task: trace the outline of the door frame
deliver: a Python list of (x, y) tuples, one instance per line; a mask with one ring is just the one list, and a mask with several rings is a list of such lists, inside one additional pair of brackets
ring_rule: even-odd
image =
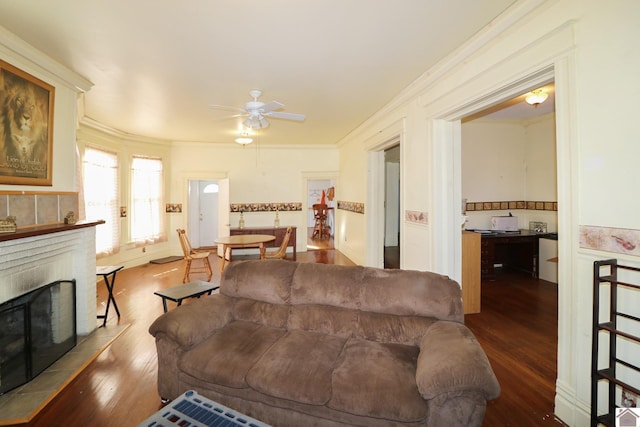
[[(188, 217), (189, 219), (191, 208), (189, 194), (191, 181), (218, 181), (229, 180), (227, 172), (217, 172), (214, 171), (210, 172), (187, 172), (181, 175), (181, 179), (182, 183), (181, 188), (184, 193), (182, 200), (187, 200), (183, 207), (183, 214), (181, 227), (186, 229), (188, 236), (190, 231)], [(226, 226), (227, 224), (227, 232), (229, 231), (230, 223), (227, 216)], [(224, 236), (219, 227), (219, 237)], [(225, 191), (225, 187), (221, 185), (222, 191)], [(219, 223), (223, 219), (219, 218)], [(225, 211), (228, 213), (228, 209)]]
[[(315, 171), (313, 172), (301, 172), (302, 178), (302, 209), (304, 213), (304, 226), (302, 230), (297, 230), (298, 240), (304, 242), (303, 248), (306, 252), (308, 238), (307, 215), (308, 210), (312, 207), (308, 203), (308, 191), (309, 181), (324, 180), (328, 180), (333, 181), (337, 192), (339, 191), (339, 171)], [(334, 228), (336, 225), (335, 209), (334, 212)], [(335, 229), (333, 230), (334, 236), (335, 239)], [(336, 247), (334, 238), (334, 249)]]
[(397, 145), (400, 147), (400, 180), (399, 205), (401, 216), (399, 220), (400, 236), (400, 269), (403, 265), (403, 247), (404, 223), (402, 216), (404, 209), (403, 189), (404, 184), (402, 164), (403, 160), (402, 128), (403, 124), (399, 123), (400, 129), (395, 127), (380, 143), (369, 149), (367, 156), (367, 167), (370, 173), (367, 183), (367, 204), (370, 208), (371, 215), (367, 215), (366, 226), (367, 231), (366, 258), (366, 265), (371, 267), (384, 268), (385, 219), (386, 212), (384, 203), (386, 195), (385, 186), (386, 181), (385, 150), (392, 148)]
[[(574, 322), (575, 310), (565, 309), (572, 306), (577, 285), (574, 272), (578, 270), (574, 247), (578, 239), (577, 197), (578, 193), (577, 164), (578, 166), (575, 112), (574, 65), (572, 53), (567, 53), (509, 83), (479, 96), (474, 102), (458, 105), (440, 114), (433, 120), (434, 150), (434, 183), (434, 206), (439, 206), (440, 215), (434, 218), (432, 245), (438, 242), (438, 251), (433, 246), (434, 270), (448, 272), (457, 281), (461, 275), (461, 235), (460, 231), (461, 199), (461, 119), (465, 117), (540, 86), (549, 81), (555, 81), (556, 119), (556, 142), (558, 206), (562, 207), (558, 211), (558, 257), (563, 260), (558, 267), (558, 282), (562, 284), (558, 289), (558, 342), (555, 414), (573, 425), (577, 415), (572, 380), (575, 376), (576, 344), (575, 340), (579, 333)], [(449, 242), (453, 247), (441, 248)]]

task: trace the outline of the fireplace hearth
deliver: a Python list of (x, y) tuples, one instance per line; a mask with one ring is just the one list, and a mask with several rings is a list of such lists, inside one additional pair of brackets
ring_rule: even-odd
[(59, 280), (0, 304), (0, 395), (25, 383), (34, 378), (75, 346), (77, 342), (76, 317), (76, 280)]

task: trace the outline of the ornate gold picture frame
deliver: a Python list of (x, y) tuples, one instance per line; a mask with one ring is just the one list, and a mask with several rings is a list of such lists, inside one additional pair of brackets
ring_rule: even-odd
[(0, 184), (52, 186), (53, 121), (55, 88), (33, 76), (5, 62), (0, 59)]

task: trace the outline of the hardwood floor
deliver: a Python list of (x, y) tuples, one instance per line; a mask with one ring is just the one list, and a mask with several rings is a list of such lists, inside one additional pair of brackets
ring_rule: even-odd
[(384, 246), (384, 268), (393, 269), (400, 269), (400, 246)]
[(501, 386), (501, 397), (488, 403), (484, 426), (519, 426), (564, 425), (553, 416), (556, 377), (557, 373), (557, 285), (543, 280), (533, 279), (525, 275), (506, 272), (498, 275), (496, 281), (482, 282), (481, 313), (465, 316), (465, 323), (472, 331), (484, 349)]
[[(36, 416), (27, 426), (135, 426), (161, 407), (157, 391), (156, 371), (157, 367), (155, 344), (148, 330), (149, 325), (163, 312), (161, 299), (152, 293), (157, 290), (181, 284), (184, 267), (184, 260), (160, 265), (148, 264), (118, 272), (115, 288), (116, 297), (121, 313), (120, 323), (131, 323), (129, 328)], [(555, 377), (557, 298), (554, 285), (539, 281), (506, 279), (483, 284), (482, 314), (466, 316), (466, 322), (476, 335), (487, 353), (502, 387), (502, 397), (489, 403), (484, 426), (497, 426), (554, 424), (552, 414)], [(336, 250), (317, 250), (297, 254), (298, 261), (348, 265), (354, 265), (349, 259)], [(106, 301), (106, 292), (103, 285), (98, 284), (98, 313), (103, 312)], [(219, 266), (217, 257), (212, 257), (213, 281), (219, 280)], [(119, 322), (112, 310), (106, 328), (113, 327)], [(176, 305), (169, 302), (170, 310)]]
[(314, 227), (308, 227), (307, 232), (307, 250), (310, 251), (321, 250), (334, 249), (334, 239), (333, 235), (329, 235), (329, 237), (322, 238), (314, 238), (313, 235)]

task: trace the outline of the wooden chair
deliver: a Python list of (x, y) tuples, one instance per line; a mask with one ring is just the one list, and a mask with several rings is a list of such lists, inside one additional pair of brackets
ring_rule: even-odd
[(321, 240), (325, 235), (329, 237), (329, 231), (328, 231), (326, 223), (328, 211), (328, 206), (325, 204), (314, 204), (313, 206), (315, 223), (312, 238), (315, 238), (317, 235)]
[(292, 231), (292, 227), (288, 226), (282, 242), (282, 243), (277, 251), (269, 252), (266, 253), (265, 256), (266, 259), (284, 259), (286, 256), (286, 251), (291, 235)]
[[(206, 251), (195, 251), (192, 247), (184, 229), (177, 229), (178, 234), (184, 257), (187, 262), (183, 279), (183, 283), (187, 283), (190, 273), (207, 273), (207, 281), (210, 281), (212, 276), (212, 269), (208, 258), (210, 253)], [(201, 267), (194, 267), (192, 270), (192, 260), (202, 260), (203, 264)]]

